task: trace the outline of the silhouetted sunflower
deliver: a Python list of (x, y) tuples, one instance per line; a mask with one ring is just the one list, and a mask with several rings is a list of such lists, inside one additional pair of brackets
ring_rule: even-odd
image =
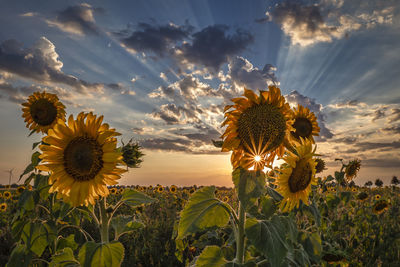
[(361, 201), (363, 201), (367, 199), (368, 198), (368, 194), (365, 192), (361, 192), (357, 195), (357, 199)]
[(126, 170), (117, 167), (118, 164), (123, 164), (121, 153), (116, 151), (117, 140), (115, 136), (121, 135), (113, 129), (110, 129), (107, 123), (102, 124), (103, 116), (97, 117), (91, 113), (80, 113), (74, 121), (72, 114), (69, 118), (67, 126), (61, 119), (53, 129), (48, 130), (48, 136), (44, 137), (42, 141), (49, 145), (41, 145), (40, 148), (44, 153), (40, 156), (42, 163), (37, 169), (50, 172), (49, 183), (52, 184), (49, 192), (59, 192), (64, 200), (71, 202), (73, 206), (94, 204), (96, 199), (102, 196), (106, 196), (110, 193), (106, 185), (115, 185), (120, 177)]
[(315, 160), (317, 164), (316, 167), (316, 173), (320, 173), (324, 171), (326, 169), (325, 166), (325, 162), (324, 160), (320, 158), (316, 158)]
[(282, 165), (276, 182), (277, 188), (276, 190), (283, 196), (283, 200), (281, 201), (280, 208), (284, 211), (289, 211), (298, 206), (301, 199), (305, 205), (308, 203), (308, 199), (311, 189), (311, 185), (317, 184), (317, 180), (315, 176), (316, 171), (315, 169), (316, 163), (313, 157), (315, 154), (316, 146), (313, 150), (311, 140), (301, 138), (301, 143), (294, 143), (294, 147), (296, 154), (288, 150), (286, 156), (282, 158), (286, 163)]
[(242, 97), (232, 99), (235, 105), (227, 105), (224, 110), (226, 119), (221, 125), (227, 127), (224, 133), (221, 137), (223, 139), (222, 152), (232, 151), (231, 162), (234, 169), (240, 166), (246, 169), (254, 166), (254, 170), (262, 170), (264, 166), (272, 163), (276, 156), (282, 157), (285, 150), (284, 141), (292, 129), (291, 111), (289, 106), (285, 99), (281, 94), (280, 89), (274, 86), (269, 86), (269, 91), (260, 91), (259, 97), (252, 90), (244, 89), (244, 98)]
[(298, 105), (298, 109), (294, 108), (293, 117), (294, 122), (293, 122), (292, 126), (294, 130), (290, 132), (292, 139), (299, 140), (301, 136), (301, 138), (305, 138), (311, 140), (314, 144), (314, 140), (313, 136), (319, 136), (320, 129), (318, 125), (316, 116), (308, 108)]
[(376, 202), (373, 207), (373, 212), (376, 214), (380, 214), (386, 211), (389, 207), (389, 203), (385, 200), (380, 200)]
[(361, 166), (361, 161), (357, 159), (354, 160), (349, 162), (345, 169), (345, 173), (347, 181), (349, 181), (355, 178), (356, 177), (359, 170)]
[(37, 132), (47, 133), (49, 129), (53, 128), (57, 123), (59, 119), (65, 121), (65, 107), (58, 99), (57, 95), (44, 92), (36, 92), (29, 96), (27, 102), (22, 104), (23, 108), (22, 109), (23, 113), (22, 116), (25, 120), (26, 124), (26, 127)]

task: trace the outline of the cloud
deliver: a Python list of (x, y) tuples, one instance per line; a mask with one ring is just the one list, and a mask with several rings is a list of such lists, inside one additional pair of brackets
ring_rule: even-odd
[(298, 103), (299, 104), (310, 109), (312, 113), (313, 111), (317, 118), (318, 124), (320, 128), (320, 130), (319, 137), (316, 137), (316, 141), (320, 141), (329, 139), (333, 137), (333, 134), (331, 130), (327, 128), (325, 121), (326, 117), (326, 116), (323, 112), (322, 105), (317, 103), (316, 103), (315, 99), (313, 99), (303, 95), (296, 91), (292, 91), (290, 94), (285, 96), (286, 99), (291, 106), (297, 108)]
[(57, 17), (53, 20), (46, 20), (48, 25), (56, 27), (65, 32), (81, 36), (86, 35), (99, 35), (99, 30), (95, 23), (94, 14), (96, 12), (103, 12), (103, 9), (99, 8), (94, 8), (90, 5), (86, 3), (79, 4), (81, 5), (70, 6), (63, 10), (57, 13)]
[[(101, 83), (91, 83), (77, 78), (71, 75), (65, 74), (62, 70), (63, 64), (59, 57), (59, 56), (55, 49), (55, 45), (45, 37), (41, 37), (31, 48), (24, 48), (20, 43), (15, 40), (6, 40), (0, 44), (0, 70), (9, 73), (17, 75), (20, 77), (35, 81), (44, 85), (55, 85), (59, 84), (66, 85), (72, 88), (77, 92), (82, 94), (97, 93), (103, 93), (103, 90), (106, 85)], [(115, 84), (109, 84), (109, 86), (115, 89)]]
[(385, 115), (386, 107), (385, 107), (375, 110), (374, 115), (373, 119), (372, 117), (372, 122), (373, 122), (384, 117), (385, 117)]
[[(151, 25), (146, 23), (139, 23), (138, 30), (134, 31), (127, 37), (121, 39), (122, 45), (132, 52), (148, 52), (150, 51), (157, 55), (162, 57), (167, 54), (171, 48), (178, 42), (188, 37), (192, 29), (191, 25), (179, 26), (175, 25), (171, 23), (166, 25), (159, 26), (155, 25)], [(124, 32), (120, 32), (116, 35), (124, 35)]]
[(175, 55), (179, 60), (182, 66), (183, 65), (193, 64), (202, 66), (212, 73), (218, 73), (219, 68), (225, 63), (227, 63), (229, 58), (230, 58), (245, 50), (248, 45), (252, 43), (254, 39), (250, 32), (242, 29), (238, 29), (229, 35), (229, 27), (226, 25), (213, 25), (205, 28), (200, 31), (193, 34), (192, 37), (193, 39), (191, 43), (187, 42), (183, 44), (175, 51)]
[(393, 2), (389, 1), (385, 4), (373, 4), (369, 3), (361, 5), (357, 5), (358, 9), (354, 10), (343, 5), (344, 3), (340, 1), (323, 1), (318, 4), (306, 4), (286, 1), (275, 5), (271, 11), (266, 12), (267, 18), (281, 26), (282, 31), (291, 38), (291, 44), (298, 44), (302, 46), (306, 46), (321, 42), (330, 42), (334, 39), (340, 39), (344, 37), (348, 37), (351, 32), (363, 29), (369, 29), (381, 24), (391, 24), (393, 21), (395, 6)]
[(390, 126), (392, 127), (387, 127), (382, 129), (382, 131), (390, 134), (400, 134), (400, 126)]
[(255, 67), (246, 59), (242, 57), (235, 57), (229, 62), (228, 67), (228, 75), (230, 76), (231, 82), (234, 86), (239, 87), (244, 87), (248, 89), (255, 90), (264, 90), (271, 84), (278, 84), (278, 82), (274, 72), (276, 68), (269, 64), (266, 64), (262, 70)]
[(394, 108), (391, 110), (392, 112), (389, 119), (388, 118), (389, 123), (391, 123), (396, 122), (400, 120), (400, 108)]

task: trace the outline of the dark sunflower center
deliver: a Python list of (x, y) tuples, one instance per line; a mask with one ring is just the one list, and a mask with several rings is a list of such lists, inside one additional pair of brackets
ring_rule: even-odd
[(384, 202), (380, 203), (379, 203), (375, 206), (375, 210), (377, 211), (381, 211), (387, 207), (387, 204)]
[(306, 159), (301, 159), (298, 163), (297, 161), (296, 167), (293, 169), (291, 174), (288, 180), (289, 188), (292, 193), (295, 193), (303, 190), (307, 188), (311, 181), (312, 175), (312, 170), (310, 165), (307, 161)]
[(67, 146), (64, 151), (64, 166), (67, 173), (72, 176), (75, 180), (80, 181), (86, 181), (94, 179), (103, 166), (103, 159), (102, 161), (103, 152), (102, 148), (95, 139), (88, 137), (84, 136), (80, 136), (72, 140)]
[(306, 138), (311, 136), (312, 132), (312, 123), (306, 118), (296, 118), (294, 123), (293, 126), (294, 130), (296, 131), (291, 133), (298, 139), (301, 137)]
[(54, 104), (46, 99), (40, 99), (34, 102), (33, 102), (30, 108), (30, 113), (31, 115), (33, 120), (38, 124), (42, 126), (47, 126), (53, 123), (57, 116), (57, 109)]
[[(240, 116), (238, 123), (238, 135), (241, 141), (247, 144), (251, 149), (259, 149), (259, 141), (262, 140), (261, 148), (263, 148), (267, 145), (266, 151), (270, 151), (278, 147), (284, 140), (286, 128), (286, 121), (279, 108), (269, 104), (264, 104), (251, 107), (245, 110)], [(255, 147), (253, 147), (252, 139), (254, 142)], [(249, 150), (246, 147), (245, 150)]]
[(342, 260), (343, 258), (342, 256), (333, 254), (326, 254), (321, 258), (324, 260), (328, 262), (337, 262)]

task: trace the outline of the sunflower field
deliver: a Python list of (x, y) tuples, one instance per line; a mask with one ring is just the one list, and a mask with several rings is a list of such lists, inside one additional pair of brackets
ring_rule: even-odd
[[(65, 107), (54, 93), (36, 92), (23, 104), (22, 115), (31, 134), (40, 133), (44, 135), (40, 142), (34, 143), (30, 163), (20, 177), (20, 186), (16, 188), (7, 187), (0, 190), (0, 266), (238, 266), (400, 266), (400, 188), (395, 185), (375, 188), (356, 186), (354, 182), (361, 167), (361, 161), (357, 159), (347, 162), (339, 159), (340, 168), (332, 175), (324, 177), (320, 175), (325, 168), (322, 152), (318, 151), (314, 139), (320, 131), (315, 115), (307, 108), (300, 106), (291, 108), (277, 87), (269, 85), (269, 90), (257, 94), (245, 88), (243, 96), (232, 99), (233, 104), (225, 107), (222, 125), (225, 129), (220, 141), (212, 141), (224, 152), (231, 152), (233, 188), (206, 186), (178, 187), (174, 185), (164, 186), (119, 185), (118, 181), (129, 168), (139, 167), (144, 155), (139, 144), (131, 141), (118, 147), (119, 133), (105, 122), (103, 116), (84, 112), (66, 117)], [(277, 158), (284, 162), (277, 167)]]

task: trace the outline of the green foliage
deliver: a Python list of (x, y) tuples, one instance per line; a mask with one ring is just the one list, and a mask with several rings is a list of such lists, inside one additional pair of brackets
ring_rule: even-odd
[(259, 197), (265, 193), (265, 176), (263, 172), (253, 172), (247, 171), (242, 168), (238, 168), (232, 172), (232, 179), (236, 189), (240, 203), (247, 208), (254, 204)]
[(192, 195), (187, 204), (181, 213), (178, 229), (178, 238), (183, 238), (187, 235), (213, 227), (222, 227), (228, 224), (230, 216), (230, 209), (228, 205), (215, 197), (215, 189), (214, 185), (209, 187), (205, 187), (197, 191)]
[(81, 248), (79, 252), (79, 261), (82, 267), (92, 267), (90, 266), (107, 267), (120, 266), (122, 262), (124, 255), (124, 247), (120, 242), (114, 241), (109, 243), (104, 243), (86, 242)]
[(125, 190), (123, 194), (121, 200), (123, 202), (128, 205), (132, 207), (135, 207), (144, 204), (148, 204), (152, 203), (157, 200), (147, 195), (135, 190)]

